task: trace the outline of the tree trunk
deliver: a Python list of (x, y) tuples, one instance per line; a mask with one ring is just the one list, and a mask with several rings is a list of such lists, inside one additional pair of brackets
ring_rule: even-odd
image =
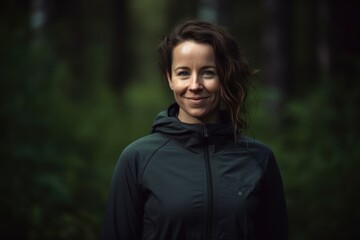
[(112, 0), (112, 7), (113, 11), (111, 13), (113, 17), (112, 18), (113, 31), (112, 44), (111, 52), (112, 52), (111, 58), (110, 75), (110, 83), (116, 92), (120, 92), (125, 84), (129, 81), (129, 77), (131, 73), (133, 64), (132, 59), (130, 52), (130, 48), (127, 44), (131, 43), (131, 37), (130, 39), (131, 32), (129, 26), (129, 4), (128, 0)]
[(281, 117), (284, 102), (288, 93), (291, 79), (292, 62), (291, 60), (292, 56), (291, 49), (291, 23), (292, 25), (291, 16), (291, 3), (287, 0), (264, 0), (266, 14), (264, 42), (265, 46), (265, 58), (264, 75), (267, 85), (271, 87), (274, 91), (275, 96), (274, 96), (267, 102), (269, 111), (277, 116)]

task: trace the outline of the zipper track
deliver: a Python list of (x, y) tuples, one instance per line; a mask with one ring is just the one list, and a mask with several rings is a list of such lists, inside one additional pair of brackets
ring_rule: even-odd
[(207, 180), (208, 201), (208, 209), (207, 207), (208, 213), (206, 231), (206, 238), (204, 239), (210, 239), (212, 238), (213, 218), (213, 184), (212, 177), (211, 164), (209, 155), (208, 136), (207, 129), (204, 125), (203, 129), (204, 131), (204, 153), (205, 165)]

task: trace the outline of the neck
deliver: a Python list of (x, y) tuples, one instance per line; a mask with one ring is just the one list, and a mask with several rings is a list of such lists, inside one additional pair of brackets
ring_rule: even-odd
[(204, 117), (197, 117), (191, 116), (180, 109), (178, 114), (177, 116), (180, 121), (189, 124), (215, 124), (220, 122), (220, 115), (219, 111), (217, 111)]

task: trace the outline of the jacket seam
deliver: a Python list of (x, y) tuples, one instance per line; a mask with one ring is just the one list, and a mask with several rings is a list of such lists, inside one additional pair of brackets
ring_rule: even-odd
[(143, 180), (143, 176), (146, 169), (150, 161), (153, 157), (155, 154), (156, 153), (169, 142), (172, 140), (170, 139), (167, 140), (156, 149), (154, 150), (150, 156), (146, 161), (143, 168), (140, 178), (140, 182), (142, 185)]
[(245, 149), (256, 162), (257, 164), (260, 168), (262, 172), (262, 175), (264, 175), (266, 171), (265, 172), (265, 167), (263, 166), (262, 165), (260, 160), (256, 158), (252, 151), (251, 152), (248, 148), (248, 143), (249, 139), (245, 137), (244, 136), (244, 140), (246, 141), (246, 147)]

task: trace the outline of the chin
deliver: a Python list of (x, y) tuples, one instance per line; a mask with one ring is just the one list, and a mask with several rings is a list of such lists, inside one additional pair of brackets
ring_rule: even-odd
[(191, 117), (200, 121), (204, 123), (207, 123), (207, 120), (211, 119), (211, 114), (212, 116), (211, 112), (204, 110), (206, 111), (202, 110), (201, 111), (199, 110), (193, 110), (188, 112)]
[(193, 109), (195, 110), (189, 110), (188, 112), (190, 116), (196, 118), (201, 119), (206, 117), (209, 113), (205, 110), (197, 109)]

